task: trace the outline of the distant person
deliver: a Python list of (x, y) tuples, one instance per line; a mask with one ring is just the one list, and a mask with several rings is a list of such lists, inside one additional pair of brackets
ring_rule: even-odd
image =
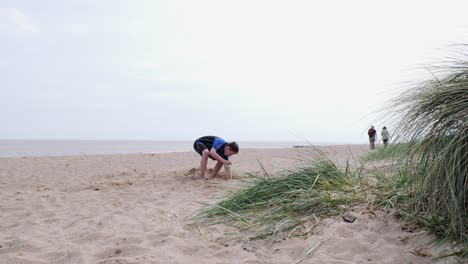
[(382, 129), (381, 133), (381, 137), (384, 145), (384, 147), (386, 147), (390, 138), (390, 135), (385, 125)]
[[(215, 177), (218, 173), (223, 165), (225, 166), (225, 172), (227, 178), (231, 177), (230, 173), (230, 165), (233, 164), (229, 161), (229, 157), (239, 152), (239, 145), (235, 142), (231, 142), (227, 143), (223, 138), (212, 136), (205, 136), (198, 139), (194, 142), (194, 150), (202, 156), (200, 166), (201, 177), (207, 179), (211, 179)], [(205, 175), (206, 173), (208, 158), (218, 161), (214, 167), (212, 175), (208, 176)]]
[(374, 126), (370, 126), (372, 127), (368, 130), (369, 144), (370, 142), (370, 149), (374, 149), (375, 147), (375, 142), (377, 138), (377, 133), (375, 129), (374, 130)]

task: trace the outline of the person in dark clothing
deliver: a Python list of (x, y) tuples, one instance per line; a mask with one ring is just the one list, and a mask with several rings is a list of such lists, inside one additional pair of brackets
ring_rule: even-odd
[(370, 145), (370, 149), (374, 149), (375, 148), (375, 144), (377, 137), (377, 133), (375, 129), (374, 130), (374, 126), (370, 126), (372, 127), (368, 130), (369, 141)]
[[(229, 161), (229, 157), (239, 152), (239, 145), (235, 142), (227, 142), (223, 139), (219, 137), (213, 136), (206, 136), (196, 139), (193, 146), (197, 153), (201, 155), (200, 172), (202, 178), (209, 179), (214, 178), (220, 170), (223, 165), (225, 166), (225, 171), (226, 177), (231, 177), (230, 173), (230, 165), (233, 164)], [(208, 158), (212, 159), (217, 161), (217, 162), (213, 169), (213, 174), (209, 176), (205, 176), (207, 166)]]

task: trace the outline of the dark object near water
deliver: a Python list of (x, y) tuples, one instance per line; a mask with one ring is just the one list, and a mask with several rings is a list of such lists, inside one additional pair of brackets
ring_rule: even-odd
[(349, 215), (345, 215), (347, 216), (343, 216), (343, 219), (345, 222), (352, 223), (356, 220), (356, 217)]

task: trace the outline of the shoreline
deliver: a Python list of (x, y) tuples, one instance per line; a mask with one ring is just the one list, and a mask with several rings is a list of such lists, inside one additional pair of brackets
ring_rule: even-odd
[[(107, 140), (109, 141), (74, 140), (0, 140), (0, 157), (46, 157), (67, 156), (90, 155), (128, 154), (188, 152), (193, 151), (193, 141), (187, 141), (123, 141)], [(272, 148), (291, 148), (296, 145), (309, 146), (305, 141), (239, 141), (241, 149)], [(330, 144), (326, 142), (318, 142), (313, 145), (319, 146), (334, 145), (341, 145), (339, 144)]]
[[(184, 153), (190, 153), (194, 150), (181, 150), (179, 151), (165, 151), (143, 152), (137, 152), (107, 153), (87, 153), (65, 154), (39, 154), (35, 155), (13, 154), (0, 154), (0, 159), (21, 158), (49, 158), (66, 157), (89, 156), (101, 156), (124, 155), (144, 155), (161, 154)], [(241, 152), (244, 150), (279, 150), (283, 149), (322, 148), (347, 147), (359, 147), (367, 144), (357, 144), (341, 144), (319, 145), (296, 145), (281, 147), (241, 147)]]

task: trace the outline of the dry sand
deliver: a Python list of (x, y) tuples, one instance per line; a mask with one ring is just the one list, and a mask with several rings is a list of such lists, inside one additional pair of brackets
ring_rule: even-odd
[[(278, 173), (285, 169), (294, 169), (301, 165), (300, 157), (305, 149), (243, 149), (240, 154), (232, 158), (234, 180), (226, 181), (218, 178), (208, 181), (194, 177), (200, 161), (196, 153), (141, 154), (129, 155), (98, 155), (63, 157), (23, 158), (0, 158), (0, 263), (22, 263), (26, 264), (55, 263), (299, 263), (330, 263), (458, 263), (452, 256), (438, 261), (423, 255), (427, 252), (436, 256), (442, 249), (428, 246), (432, 238), (424, 232), (397, 221), (392, 215), (381, 211), (371, 212), (357, 210), (353, 212), (357, 219), (353, 224), (347, 223), (340, 218), (325, 219), (318, 231), (306, 238), (293, 238), (271, 242), (266, 240), (249, 242), (234, 228), (223, 225), (197, 227), (191, 224), (191, 216), (207, 204), (215, 204), (230, 190), (237, 187), (246, 173), (262, 173), (261, 163), (269, 173)], [(350, 156), (350, 151), (356, 156), (367, 151), (368, 145), (322, 147), (331, 157), (342, 163)], [(209, 166), (215, 165), (210, 161)]]

